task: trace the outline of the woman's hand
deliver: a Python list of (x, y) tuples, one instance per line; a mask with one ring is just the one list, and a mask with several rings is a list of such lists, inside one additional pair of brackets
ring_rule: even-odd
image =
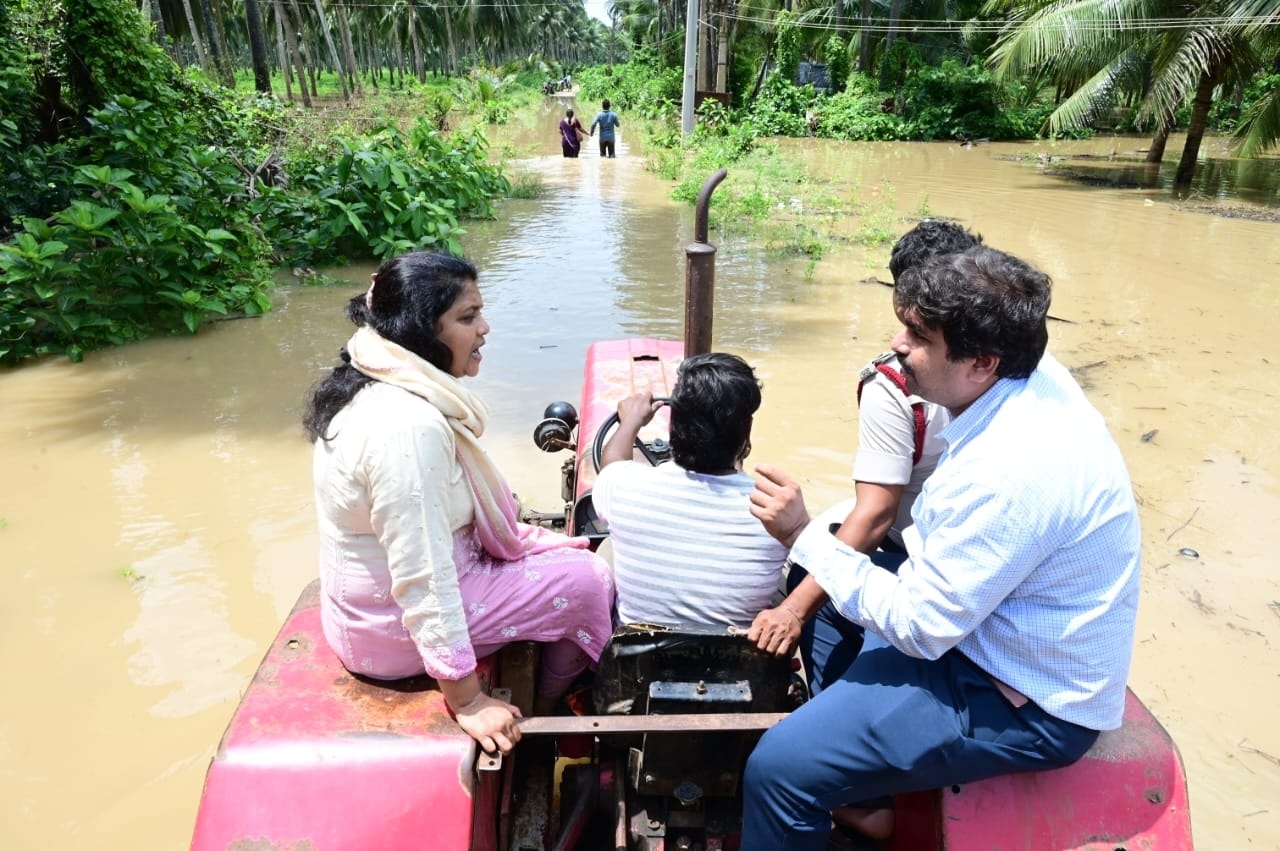
[(473, 673), (459, 680), (438, 680), (443, 696), (461, 728), (477, 742), (486, 751), (491, 753), (496, 750), (505, 755), (509, 753), (521, 736), (516, 720), (522, 716), (518, 707), (484, 693), (477, 675)]
[(499, 751), (503, 755), (509, 754), (522, 736), (516, 720), (522, 716), (518, 707), (488, 695), (480, 693), (465, 705), (453, 708), (459, 726), (466, 732), (487, 752)]

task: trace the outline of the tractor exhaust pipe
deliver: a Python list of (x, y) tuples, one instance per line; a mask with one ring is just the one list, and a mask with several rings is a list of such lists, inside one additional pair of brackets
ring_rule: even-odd
[(722, 168), (709, 177), (700, 190), (695, 207), (695, 242), (686, 247), (686, 279), (684, 333), (684, 357), (707, 353), (711, 351), (716, 247), (708, 243), (708, 211), (711, 194), (728, 173)]

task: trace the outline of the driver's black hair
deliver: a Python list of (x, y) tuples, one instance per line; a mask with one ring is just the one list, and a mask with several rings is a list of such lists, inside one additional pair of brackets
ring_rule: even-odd
[(670, 442), (673, 460), (683, 469), (697, 473), (722, 474), (734, 468), (749, 452), (752, 417), (761, 404), (761, 387), (751, 367), (740, 357), (725, 353), (709, 353), (688, 357), (680, 365), (671, 399), (671, 421)]

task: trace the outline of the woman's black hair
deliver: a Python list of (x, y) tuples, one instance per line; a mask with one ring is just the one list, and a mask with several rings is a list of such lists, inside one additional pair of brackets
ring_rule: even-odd
[[(478, 278), (476, 267), (464, 259), (440, 252), (420, 251), (399, 256), (383, 263), (374, 274), (371, 290), (353, 297), (347, 303), (346, 314), (355, 326), (369, 326), (385, 339), (394, 342), (440, 369), (449, 371), (452, 354), (438, 336), (439, 321), (469, 284)], [(328, 427), (335, 415), (373, 380), (354, 368), (344, 347), (340, 352), (342, 362), (312, 388), (303, 423), (309, 441), (330, 439)]]
[(709, 353), (689, 357), (681, 362), (671, 399), (671, 420), (670, 443), (674, 462), (687, 471), (710, 474), (721, 474), (734, 468), (749, 451), (752, 417), (762, 402), (761, 388), (752, 368), (740, 357), (724, 353)]

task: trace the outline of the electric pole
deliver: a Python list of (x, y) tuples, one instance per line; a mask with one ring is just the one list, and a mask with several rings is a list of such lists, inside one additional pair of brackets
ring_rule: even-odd
[(694, 128), (695, 90), (697, 42), (699, 23), (699, 0), (688, 0), (685, 45), (684, 68), (684, 80), (682, 102), (682, 134), (687, 137), (692, 134)]

